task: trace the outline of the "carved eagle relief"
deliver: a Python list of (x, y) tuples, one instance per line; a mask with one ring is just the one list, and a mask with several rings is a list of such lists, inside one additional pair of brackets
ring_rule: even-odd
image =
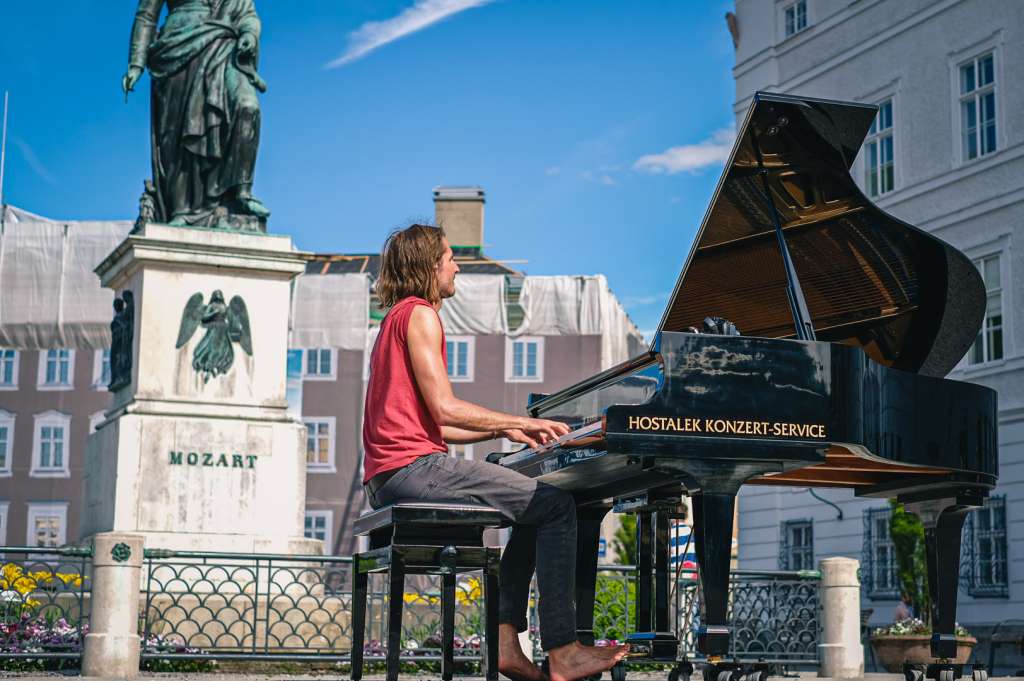
[(206, 329), (206, 333), (194, 350), (192, 368), (203, 377), (204, 383), (217, 376), (225, 374), (229, 371), (234, 361), (233, 343), (238, 343), (250, 357), (253, 353), (249, 318), (245, 301), (239, 296), (235, 296), (226, 305), (222, 291), (216, 290), (212, 293), (209, 303), (204, 304), (202, 293), (198, 292), (192, 295), (187, 302), (183, 312), (175, 349), (181, 348), (188, 342), (201, 324)]

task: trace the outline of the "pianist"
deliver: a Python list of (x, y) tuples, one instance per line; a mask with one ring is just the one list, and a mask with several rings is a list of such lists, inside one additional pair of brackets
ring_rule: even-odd
[(456, 398), (448, 380), (445, 336), (438, 313), (444, 299), (454, 295), (458, 266), (441, 228), (417, 224), (392, 234), (385, 243), (376, 290), (384, 307), (390, 307), (371, 355), (363, 431), (365, 464), (364, 488), (374, 509), (401, 499), (476, 501), (498, 509), (515, 522), (500, 563), (499, 670), (508, 677), (530, 681), (543, 681), (544, 675), (522, 652), (517, 633), (526, 630), (529, 586), (535, 568), (538, 576), (541, 644), (548, 653), (551, 681), (568, 681), (607, 670), (626, 655), (626, 646), (597, 648), (580, 644), (576, 638), (575, 591), (576, 519), (574, 500), (567, 492), (495, 464), (446, 456), (447, 443), (471, 443), (504, 437), (533, 447), (569, 432), (563, 423), (496, 412)]

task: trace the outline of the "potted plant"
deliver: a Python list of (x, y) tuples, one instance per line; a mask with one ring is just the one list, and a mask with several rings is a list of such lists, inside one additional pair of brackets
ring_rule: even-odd
[[(890, 521), (890, 533), (893, 544), (899, 585), (915, 617), (900, 620), (889, 626), (875, 629), (869, 638), (877, 660), (888, 672), (901, 672), (904, 662), (923, 664), (931, 663), (930, 641), (932, 632), (932, 611), (928, 588), (924, 533), (923, 525), (917, 516), (906, 511), (902, 505), (890, 499), (892, 510)], [(960, 664), (967, 662), (977, 641), (961, 626), (957, 623), (955, 633), (957, 637), (957, 656), (954, 662)]]

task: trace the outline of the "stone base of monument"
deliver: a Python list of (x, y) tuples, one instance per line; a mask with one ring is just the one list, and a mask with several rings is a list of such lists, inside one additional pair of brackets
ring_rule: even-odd
[(149, 224), (129, 236), (95, 269), (104, 286), (114, 289), (121, 303), (113, 324), (112, 375), (117, 388), (111, 410), (87, 443), (82, 540), (107, 530), (143, 535), (147, 548), (216, 552), (314, 554), (322, 552), (322, 542), (304, 538), (306, 429), (287, 414), (286, 369), (292, 279), (304, 270), (308, 254), (294, 250), (290, 237)]

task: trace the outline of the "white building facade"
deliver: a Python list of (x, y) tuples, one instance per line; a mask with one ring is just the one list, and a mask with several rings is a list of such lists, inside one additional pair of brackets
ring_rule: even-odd
[[(958, 620), (983, 638), (998, 622), (1024, 614), (1024, 251), (1024, 14), (1024, 3), (1017, 0), (737, 0), (729, 23), (736, 46), (734, 113), (741, 118), (757, 90), (878, 104), (879, 114), (851, 172), (866, 194), (883, 210), (956, 246), (978, 264), (989, 293), (983, 329), (974, 346), (949, 377), (990, 386), (999, 392), (999, 483), (985, 509), (972, 513), (965, 530)], [(752, 569), (805, 568), (828, 556), (848, 556), (862, 560), (863, 608), (872, 608), (871, 624), (891, 623), (898, 593), (892, 547), (888, 532), (888, 506), (880, 500), (855, 498), (850, 490), (750, 487), (741, 492), (739, 504), (739, 567)]]

